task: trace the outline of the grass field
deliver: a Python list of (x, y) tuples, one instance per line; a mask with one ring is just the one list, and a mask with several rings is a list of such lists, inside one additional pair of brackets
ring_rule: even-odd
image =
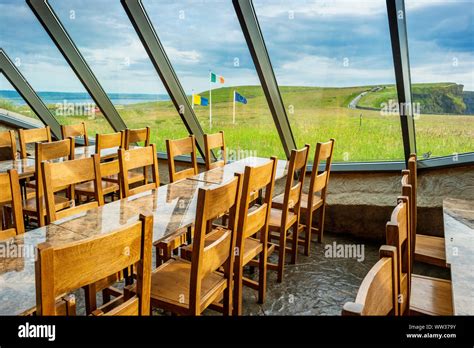
[[(382, 115), (379, 111), (353, 110), (347, 107), (350, 101), (362, 92), (368, 90), (371, 86), (346, 88), (288, 87), (280, 87), (296, 142), (301, 148), (306, 142), (314, 146), (317, 141), (325, 141), (331, 138), (336, 138), (335, 161), (377, 161), (403, 159), (403, 149), (399, 115)], [(249, 100), (247, 105), (236, 103), (236, 123), (232, 124), (232, 98), (234, 88), (221, 88), (212, 91), (213, 109), (213, 128), (209, 129), (209, 108), (200, 106), (194, 108), (204, 132), (225, 131), (227, 147), (235, 154), (266, 156), (276, 155), (280, 158), (284, 157), (283, 149), (267, 103), (261, 88), (256, 86), (241, 86), (236, 89)], [(422, 115), (416, 121), (418, 155), (430, 152), (432, 157), (474, 151), (474, 116), (450, 115)], [(129, 128), (152, 127), (152, 141), (156, 143), (159, 150), (165, 151), (165, 139), (187, 136), (187, 131), (171, 102), (151, 102), (120, 107), (118, 111)], [(97, 115), (95, 120), (89, 120), (85, 117), (76, 116), (58, 117), (59, 123), (70, 124), (86, 119), (91, 134), (98, 132), (110, 132), (111, 128), (102, 115)], [(370, 93), (361, 99), (360, 106), (380, 107), (380, 103), (396, 96), (395, 88), (388, 86), (377, 93)], [(206, 92), (200, 96), (209, 97)]]

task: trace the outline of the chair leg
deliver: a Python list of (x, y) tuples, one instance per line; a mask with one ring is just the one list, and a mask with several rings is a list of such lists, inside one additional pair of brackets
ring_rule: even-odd
[(259, 280), (258, 299), (258, 303), (262, 305), (265, 301), (266, 297), (266, 292), (267, 270), (267, 250), (265, 246), (263, 249), (265, 249), (260, 253), (259, 258)]
[(318, 210), (320, 211), (319, 220), (318, 231), (319, 229), (318, 239), (318, 243), (322, 243), (323, 241), (324, 222), (325, 216), (325, 202), (322, 207)]
[(291, 264), (296, 264), (298, 251), (299, 239), (299, 225), (297, 221), (292, 227), (291, 226), (293, 232), (292, 247), (292, 251)]
[(278, 263), (277, 278), (277, 282), (281, 283), (283, 279), (284, 266), (285, 262), (286, 248), (286, 230), (282, 229), (280, 232), (279, 254)]
[(238, 316), (242, 315), (242, 306), (243, 278), (242, 280), (243, 274), (243, 267), (241, 266), (241, 262), (236, 262), (235, 266), (234, 275), (234, 287), (235, 287), (233, 291), (233, 315), (238, 315)]
[(83, 288), (85, 292), (86, 312), (87, 316), (88, 315), (97, 308), (96, 295), (96, 289), (95, 284), (90, 284), (83, 287)]
[(313, 213), (312, 212), (308, 212), (306, 216), (305, 234), (304, 254), (306, 256), (310, 256), (311, 238), (312, 218)]
[(232, 313), (232, 294), (231, 296), (232, 288), (232, 281), (231, 281), (227, 289), (224, 290), (223, 303), (223, 315), (226, 316), (230, 316)]

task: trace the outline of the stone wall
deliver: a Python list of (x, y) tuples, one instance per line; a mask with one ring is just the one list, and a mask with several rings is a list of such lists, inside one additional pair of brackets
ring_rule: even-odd
[[(396, 203), (397, 196), (401, 194), (400, 175), (389, 173), (331, 173), (328, 201), (326, 212), (325, 230), (337, 233), (347, 233), (368, 239), (385, 240), (385, 226)], [(441, 236), (444, 234), (442, 208), (443, 198), (448, 197), (463, 199), (474, 199), (474, 165), (453, 168), (438, 169), (419, 171), (418, 178), (418, 233)]]

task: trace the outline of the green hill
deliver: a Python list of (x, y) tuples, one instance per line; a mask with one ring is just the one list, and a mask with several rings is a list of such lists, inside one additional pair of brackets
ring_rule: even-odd
[[(300, 146), (306, 143), (313, 145), (320, 141), (326, 141), (330, 138), (336, 138), (335, 161), (364, 161), (397, 160), (403, 159), (403, 146), (400, 128), (400, 118), (396, 113), (388, 115), (379, 112), (380, 104), (391, 99), (396, 100), (396, 91), (394, 86), (360, 86), (341, 88), (282, 86), (280, 90), (296, 142)], [(264, 92), (260, 86), (238, 86), (219, 88), (212, 91), (212, 129), (209, 122), (209, 106), (194, 106), (194, 112), (204, 132), (224, 130), (230, 158), (237, 159), (251, 155), (264, 157), (275, 155), (282, 159), (285, 155)], [(413, 88), (415, 102), (419, 101), (422, 106), (422, 113), (454, 113), (449, 117), (440, 117), (436, 115), (425, 115), (416, 120), (417, 147), (419, 154), (430, 153), (434, 156), (449, 155), (455, 153), (470, 152), (474, 150), (474, 117), (462, 114), (466, 106), (461, 98), (463, 86), (449, 83), (439, 84), (416, 84)], [(152, 142), (156, 144), (159, 151), (166, 151), (165, 140), (186, 137), (188, 132), (171, 101), (159, 101), (126, 105), (117, 110), (129, 128), (141, 128), (149, 125), (152, 130)], [(113, 131), (102, 113), (98, 113), (94, 119), (79, 115), (56, 117), (61, 124), (73, 124), (83, 121), (87, 122), (90, 135)], [(375, 110), (349, 109), (348, 104), (363, 92), (374, 90), (374, 87), (383, 87), (376, 91), (367, 93), (358, 104)], [(237, 103), (234, 124), (232, 99), (234, 89), (246, 97), (249, 104)], [(26, 114), (29, 110), (28, 106), (20, 106), (15, 111)], [(0, 103), (5, 108), (14, 108), (10, 103)], [(208, 90), (198, 94), (208, 98)], [(474, 96), (467, 96), (474, 100)]]
[[(351, 100), (364, 91), (374, 86), (364, 86), (341, 88), (313, 87), (291, 86), (282, 86), (279, 88), (285, 104), (304, 104), (305, 107), (347, 107)], [(225, 87), (212, 90), (212, 99), (213, 105), (220, 103), (228, 103), (232, 102), (233, 94), (234, 90), (246, 97), (249, 102), (257, 103), (266, 102), (263, 90), (260, 86), (239, 86), (235, 87)], [(209, 91), (204, 91), (198, 95), (209, 99)]]
[[(429, 84), (413, 84), (412, 87), (413, 102), (420, 104), (420, 113), (425, 114), (465, 114), (468, 109), (463, 99), (463, 85), (452, 83), (431, 83)], [(362, 97), (357, 106), (374, 108), (378, 109), (381, 108), (382, 103), (387, 103), (389, 100), (398, 101), (395, 85), (381, 86), (383, 88), (374, 92), (370, 92)]]

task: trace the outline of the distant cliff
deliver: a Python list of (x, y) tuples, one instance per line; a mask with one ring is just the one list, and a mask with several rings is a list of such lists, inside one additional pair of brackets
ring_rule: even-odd
[(437, 114), (464, 114), (467, 109), (463, 99), (463, 85), (455, 84), (450, 84), (446, 85), (413, 85), (412, 92), (414, 103), (420, 103), (420, 109), (421, 113), (426, 114), (432, 113)]
[[(474, 92), (463, 92), (464, 86), (460, 84), (450, 83), (434, 83), (430, 84), (412, 84), (413, 103), (419, 103), (420, 109), (421, 114), (474, 114)], [(383, 86), (378, 90), (374, 90), (368, 93), (361, 98), (358, 104), (359, 107), (376, 108), (380, 110), (382, 103), (387, 103), (391, 100), (397, 102), (397, 95), (395, 86), (390, 86)]]

